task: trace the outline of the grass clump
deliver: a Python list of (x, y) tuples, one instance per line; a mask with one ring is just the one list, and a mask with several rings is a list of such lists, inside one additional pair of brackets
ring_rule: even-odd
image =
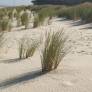
[(44, 47), (41, 53), (41, 58), (42, 68), (42, 72), (48, 72), (53, 70), (57, 68), (61, 61), (67, 53), (67, 49), (66, 51), (65, 47), (66, 37), (65, 39), (64, 35), (63, 31), (59, 31), (59, 32), (54, 33), (56, 32), (51, 33), (49, 32), (45, 35), (47, 35), (45, 40)]
[(69, 6), (64, 9), (64, 8), (60, 11), (59, 11), (57, 15), (60, 17), (66, 17), (64, 18), (69, 19), (76, 20), (81, 19), (83, 23), (87, 23), (92, 22), (92, 4), (88, 3), (83, 3), (85, 4), (81, 4), (76, 6), (69, 7), (71, 6)]
[(10, 21), (8, 18), (2, 18), (4, 19), (0, 20), (0, 31), (10, 31), (11, 30), (11, 26)]
[(25, 27), (26, 30), (28, 28), (29, 20), (28, 14), (25, 10), (21, 17), (21, 21), (22, 25), (26, 26)]
[(34, 22), (34, 27), (36, 27), (44, 24), (44, 23), (47, 17), (48, 18), (49, 18), (48, 22), (52, 17), (53, 15), (54, 17), (54, 8), (50, 7), (46, 7), (41, 9), (36, 13), (39, 14), (35, 17)]
[(20, 60), (21, 59), (25, 59), (29, 57), (32, 57), (38, 47), (40, 42), (39, 41), (33, 40), (31, 38), (31, 40), (27, 38), (22, 38), (19, 43), (19, 49), (18, 47), (19, 55)]
[(5, 41), (4, 37), (4, 33), (0, 32), (0, 47), (2, 47)]
[(87, 9), (89, 8), (84, 8), (82, 11), (81, 18), (83, 22), (87, 23), (92, 22), (92, 8)]
[(39, 17), (37, 16), (36, 15), (34, 19), (33, 28), (39, 27), (38, 26), (40, 25), (39, 21)]

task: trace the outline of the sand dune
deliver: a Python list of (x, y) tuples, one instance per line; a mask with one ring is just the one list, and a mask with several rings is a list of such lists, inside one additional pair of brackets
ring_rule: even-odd
[[(7, 37), (7, 41), (1, 51), (2, 53), (0, 56), (0, 92), (92, 92), (92, 33), (91, 24), (82, 24), (84, 25), (78, 24), (81, 22), (79, 21), (74, 21), (59, 19), (53, 19), (52, 24), (50, 25), (44, 26), (38, 27), (40, 28), (31, 29), (20, 31), (14, 31), (6, 33), (5, 34), (6, 39)], [(20, 60), (18, 58), (18, 49), (17, 51), (18, 46), (18, 42), (20, 38), (24, 36), (28, 37), (32, 37), (34, 34), (34, 37), (38, 38), (45, 33), (46, 30), (50, 31), (54, 30), (55, 31), (61, 30), (64, 29), (65, 35), (69, 36), (68, 37), (68, 41), (67, 45), (69, 44), (71, 47), (71, 51), (68, 53), (59, 66), (58, 69), (47, 74), (42, 74), (41, 71), (41, 65), (39, 51), (37, 51), (33, 57), (28, 59)]]

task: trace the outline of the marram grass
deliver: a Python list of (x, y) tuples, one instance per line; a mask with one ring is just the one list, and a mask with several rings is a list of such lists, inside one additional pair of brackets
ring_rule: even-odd
[(39, 47), (40, 43), (38, 40), (32, 40), (31, 38), (31, 40), (27, 38), (22, 38), (19, 43), (19, 49), (18, 47), (19, 55), (20, 60), (21, 59), (25, 59), (29, 57), (32, 57), (34, 54), (37, 48)]
[(63, 31), (60, 31), (51, 33), (50, 32), (46, 33), (46, 37), (45, 41), (44, 46), (41, 52), (41, 60), (42, 68), (42, 72), (48, 72), (53, 70), (56, 69), (64, 57), (67, 53), (68, 52), (66, 48), (65, 50), (65, 43), (67, 39), (67, 38), (64, 37), (64, 35)]

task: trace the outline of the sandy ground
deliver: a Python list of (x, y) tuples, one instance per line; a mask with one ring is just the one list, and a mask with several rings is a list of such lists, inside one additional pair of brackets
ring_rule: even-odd
[[(5, 34), (5, 36), (7, 39), (7, 41), (1, 50), (0, 59), (0, 92), (92, 92), (92, 33), (91, 24), (87, 24), (81, 25), (79, 21), (74, 21), (58, 19), (54, 19), (51, 25), (41, 27), (34, 29), (23, 30), (17, 31), (13, 31)], [(59, 66), (58, 69), (47, 74), (41, 74), (41, 65), (39, 51), (36, 52), (32, 58), (30, 58), (23, 60), (18, 60), (18, 42), (20, 38), (24, 36), (29, 37), (35, 36), (39, 38), (40, 36), (44, 34), (46, 30), (52, 31), (52, 30), (56, 31), (61, 30), (64, 29), (65, 33), (68, 37), (68, 45), (69, 43), (71, 47), (71, 51), (68, 53)]]

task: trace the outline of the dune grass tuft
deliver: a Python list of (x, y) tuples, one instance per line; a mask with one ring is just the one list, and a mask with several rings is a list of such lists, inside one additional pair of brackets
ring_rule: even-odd
[(10, 31), (11, 29), (11, 25), (9, 19), (5, 18), (4, 17), (1, 21), (0, 19), (0, 31)]
[(28, 13), (26, 11), (22, 14), (21, 19), (22, 26), (23, 24), (25, 27), (25, 29), (27, 29), (29, 22)]
[(21, 59), (25, 59), (29, 57), (32, 57), (34, 54), (36, 50), (40, 44), (41, 43), (37, 40), (35, 40), (31, 39), (31, 40), (27, 38), (22, 38), (19, 43), (19, 49), (18, 47), (19, 55), (20, 60)]
[(0, 33), (0, 47), (2, 47), (5, 41), (4, 34), (5, 33)]
[(64, 36), (64, 35), (63, 31), (58, 31), (60, 32), (56, 32), (50, 33), (51, 32), (46, 33), (46, 37), (43, 49), (41, 52), (41, 60), (42, 68), (42, 72), (48, 72), (57, 68), (60, 63), (64, 57), (67, 53), (67, 49), (65, 49), (65, 45), (66, 39)]
[(35, 28), (39, 26), (40, 25), (39, 21), (39, 17), (37, 15), (34, 19), (33, 28)]

